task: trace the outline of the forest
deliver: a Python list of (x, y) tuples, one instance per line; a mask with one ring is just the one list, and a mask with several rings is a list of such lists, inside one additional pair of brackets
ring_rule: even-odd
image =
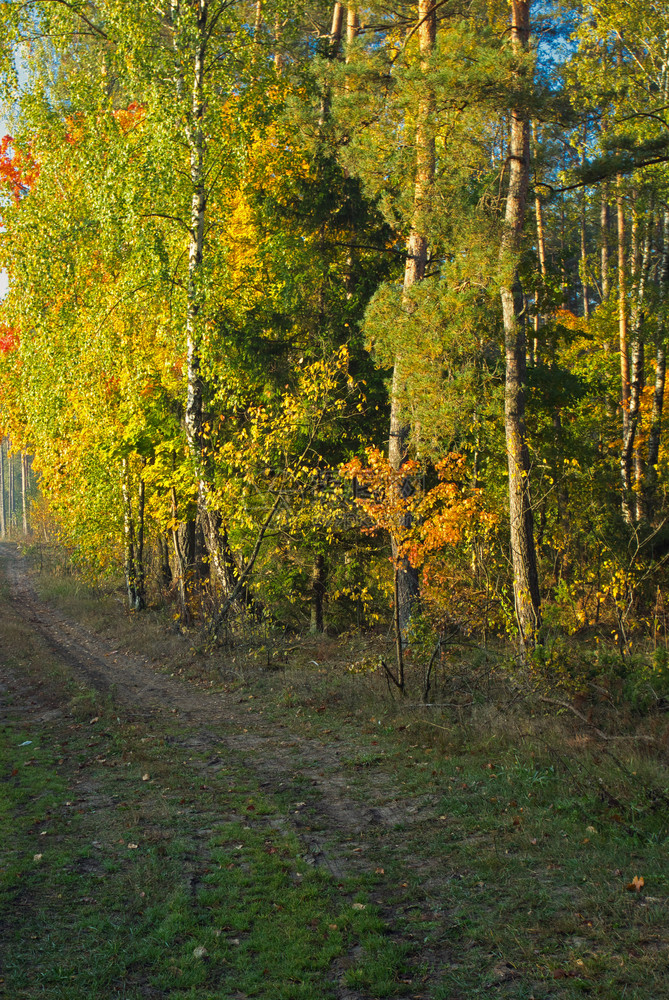
[[(0, 4), (6, 134), (0, 146), (0, 260), (10, 287), (0, 306), (0, 426), (15, 455), (29, 456), (39, 489), (29, 504), (33, 535), (64, 547), (72, 564), (91, 580), (123, 578), (128, 609), (162, 606), (180, 626), (232, 644), (247, 620), (292, 633), (375, 634), (392, 637), (387, 682), (404, 689), (404, 653), (455, 642), (505, 646), (545, 678), (573, 690), (613, 669), (641, 676), (656, 700), (668, 695), (669, 461), (663, 418), (669, 311), (669, 14), (662, 3), (489, 0), (395, 0), (361, 3), (279, 0), (29, 0)], [(18, 483), (29, 462), (15, 456), (15, 532), (27, 531)], [(2, 464), (2, 532), (10, 530), (6, 454)]]

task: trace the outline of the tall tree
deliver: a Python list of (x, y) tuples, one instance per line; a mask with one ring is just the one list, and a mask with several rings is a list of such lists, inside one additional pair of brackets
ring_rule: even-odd
[[(501, 295), (504, 330), (506, 367), (504, 397), (505, 401), (505, 429), (509, 476), (510, 537), (516, 612), (522, 646), (531, 646), (535, 643), (540, 623), (541, 608), (530, 489), (530, 462), (525, 423), (526, 340), (525, 329), (526, 318), (524, 300), (518, 269), (519, 244), (524, 223), (530, 168), (530, 127), (527, 107), (518, 106), (510, 110), (509, 151), (509, 178), (500, 255), (502, 274)], [(516, 77), (517, 84), (526, 70), (523, 60), (528, 48), (530, 29), (530, 0), (511, 0), (511, 46), (519, 61)]]
[[(426, 78), (422, 85), (417, 107), (414, 143), (415, 149), (415, 173), (412, 214), (403, 284), (405, 307), (411, 309), (407, 294), (414, 285), (424, 278), (428, 256), (428, 224), (435, 170), (435, 136), (434, 125), (435, 99), (431, 84), (427, 78), (436, 38), (436, 6), (434, 0), (419, 0), (417, 11), (417, 23), (411, 30), (418, 33), (421, 68)], [(406, 409), (407, 360), (399, 353), (394, 360), (390, 404), (389, 460), (392, 468), (399, 471), (409, 459), (409, 441), (411, 429)], [(393, 538), (393, 557), (397, 564), (396, 602), (400, 627), (403, 631), (408, 624), (412, 607), (418, 596), (418, 572), (400, 552)], [(399, 488), (408, 496), (412, 489), (410, 477), (405, 477)]]

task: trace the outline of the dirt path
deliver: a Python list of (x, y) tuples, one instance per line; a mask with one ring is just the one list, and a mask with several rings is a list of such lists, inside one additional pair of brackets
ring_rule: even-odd
[[(369, 851), (372, 844), (375, 860), (383, 859), (384, 843), (397, 840), (396, 829), (434, 821), (436, 814), (429, 796), (399, 800), (389, 774), (356, 765), (356, 748), (330, 729), (313, 737), (292, 729), (289, 722), (266, 721), (259, 702), (215, 692), (209, 693), (153, 668), (144, 658), (127, 655), (39, 598), (31, 584), (26, 564), (12, 545), (0, 546), (12, 609), (76, 678), (120, 706), (129, 717), (154, 727), (169, 715), (171, 730), (182, 747), (213, 751), (209, 768), (223, 767), (222, 747), (255, 776), (264, 793), (292, 804), (271, 823), (295, 831), (303, 843), (305, 863), (326, 869), (335, 880), (344, 880), (370, 868)], [(380, 876), (373, 898), (391, 934), (402, 937), (395, 925), (398, 910), (387, 902), (392, 895)], [(416, 961), (436, 972), (443, 955), (420, 954), (413, 942), (406, 942)], [(431, 897), (436, 891), (434, 860), (424, 859)], [(362, 995), (341, 984), (337, 993), (339, 1000), (355, 1000)], [(406, 863), (418, 868), (424, 862), (415, 856)], [(35, 705), (34, 712), (44, 712), (45, 706)]]

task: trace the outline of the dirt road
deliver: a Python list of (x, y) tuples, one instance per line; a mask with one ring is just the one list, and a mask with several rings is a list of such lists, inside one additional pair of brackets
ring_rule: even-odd
[[(405, 947), (411, 966), (420, 966), (424, 983), (441, 974), (441, 963), (447, 960), (445, 951), (417, 945), (413, 932), (404, 940), (403, 904), (397, 900), (397, 887), (384, 884), (384, 871), (394, 869), (389, 854), (401, 854), (403, 867), (425, 872), (425, 891), (405, 905), (418, 908), (444, 890), (448, 881), (431, 857), (406, 856), (405, 845), (397, 843), (397, 831), (436, 822), (435, 796), (431, 793), (399, 798), (390, 772), (369, 766), (370, 740), (357, 741), (324, 723), (310, 736), (311, 721), (292, 727), (288, 719), (268, 718), (256, 695), (206, 691), (162, 673), (142, 657), (128, 655), (39, 598), (32, 584), (26, 562), (10, 544), (0, 546), (4, 575), (9, 587), (9, 606), (40, 649), (44, 648), (75, 678), (112, 702), (118, 712), (153, 731), (168, 723), (172, 743), (212, 756), (207, 773), (234, 765), (253, 775), (263, 793), (280, 806), (271, 819), (272, 827), (295, 831), (301, 842), (303, 863), (326, 872), (351, 897), (357, 875), (367, 875), (374, 864), (375, 887), (367, 897), (384, 920), (386, 933)], [(330, 975), (337, 1000), (353, 1000), (370, 994), (349, 989), (344, 982), (344, 973), (354, 959), (346, 956), (333, 963)], [(60, 712), (51, 695), (48, 704), (41, 703), (40, 692), (32, 689), (30, 712), (36, 721)], [(113, 809), (114, 803), (101, 798), (92, 787), (88, 793), (96, 802), (99, 824), (106, 824), (105, 809)], [(6, 657), (1, 658), (4, 684), (16, 688), (21, 682), (6, 669)], [(80, 798), (87, 791), (79, 787)]]
[[(510, 1000), (576, 1000), (585, 993), (600, 1000), (669, 998), (669, 877), (666, 864), (665, 770), (660, 755), (639, 754), (635, 739), (606, 754), (599, 741), (560, 722), (519, 714), (515, 726), (508, 710), (482, 701), (480, 720), (383, 710), (381, 688), (363, 710), (357, 685), (337, 685), (330, 671), (246, 669), (206, 661), (192, 683), (177, 677), (182, 653), (168, 661), (163, 631), (116, 611), (98, 633), (39, 598), (15, 546), (0, 545), (0, 808), (0, 995), (17, 1000), (309, 1000), (472, 1000), (494, 996)], [(659, 748), (664, 719), (653, 718)]]

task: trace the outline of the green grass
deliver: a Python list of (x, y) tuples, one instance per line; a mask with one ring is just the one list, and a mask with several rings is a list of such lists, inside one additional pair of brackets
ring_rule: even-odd
[[(550, 719), (480, 700), (468, 714), (411, 712), (371, 692), (369, 677), (345, 677), (332, 667), (227, 673), (213, 661), (184, 660), (184, 671), (220, 688), (223, 700), (244, 701), (244, 728), (265, 727), (280, 743), (286, 781), (262, 782), (247, 761), (210, 737), (203, 744), (168, 717), (137, 723), (75, 684), (4, 616), (7, 647), (27, 650), (12, 663), (16, 677), (32, 676), (26, 692), (19, 685), (2, 730), (0, 776), (6, 791), (0, 810), (3, 993), (18, 998), (196, 997), (200, 1000), (244, 997), (328, 1000), (344, 987), (369, 1000), (399, 997), (445, 1000), (503, 997), (512, 1000), (643, 1000), (669, 998), (669, 781), (661, 715), (653, 722), (656, 742), (598, 741), (570, 716)], [(385, 818), (347, 829), (324, 818), (337, 793), (358, 810), (385, 810)], [(325, 852), (347, 871), (340, 877), (309, 863), (303, 838), (317, 831)], [(31, 699), (45, 698), (39, 676), (66, 714), (39, 724), (24, 709)], [(142, 620), (135, 620), (133, 641), (141, 647)], [(643, 876), (641, 891), (628, 888)]]
[[(0, 733), (0, 775), (4, 791), (0, 812), (2, 994), (18, 998), (199, 997), (252, 996), (291, 1000), (334, 997), (333, 962), (358, 946), (360, 967), (369, 953), (391, 978), (398, 967), (374, 907), (353, 908), (355, 885), (335, 883), (329, 875), (302, 862), (302, 846), (291, 830), (274, 829), (269, 821), (279, 818), (275, 804), (266, 798), (239, 760), (225, 759), (225, 770), (211, 773), (206, 762), (212, 748), (197, 752), (183, 744), (183, 733), (147, 732), (147, 726), (124, 722), (109, 705), (96, 705), (97, 723), (74, 721), (70, 714), (47, 723), (27, 720), (21, 703), (38, 692), (19, 686)], [(27, 665), (14, 660), (15, 671)]]

